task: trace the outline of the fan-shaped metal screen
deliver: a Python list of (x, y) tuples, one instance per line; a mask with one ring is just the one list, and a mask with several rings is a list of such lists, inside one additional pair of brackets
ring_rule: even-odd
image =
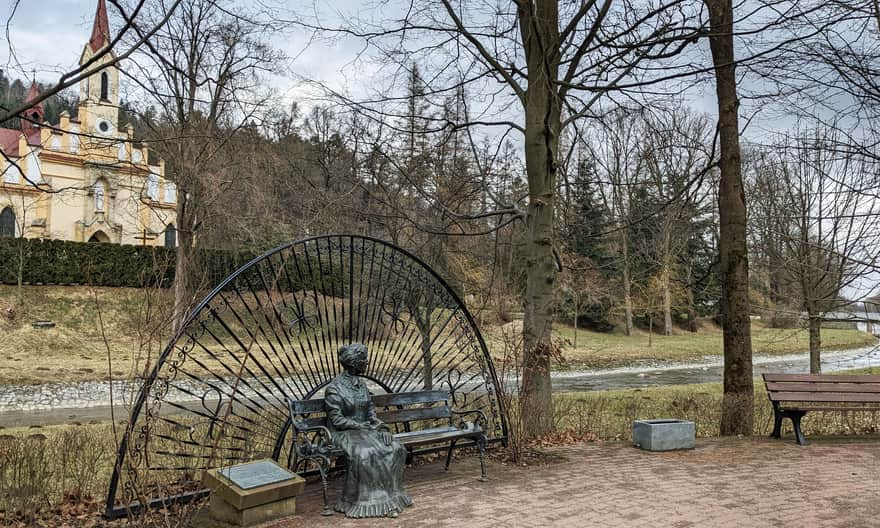
[(108, 516), (126, 511), (126, 506), (198, 494), (201, 470), (267, 456), (289, 465), (290, 432), (285, 399), (322, 397), (322, 388), (340, 372), (335, 352), (344, 344), (361, 341), (371, 350), (367, 377), (385, 392), (404, 392), (446, 387), (454, 391), (458, 404), (484, 409), (490, 420), (488, 436), (502, 439), (506, 433), (493, 365), (484, 342), (468, 311), (453, 290), (419, 259), (401, 249), (375, 239), (357, 236), (333, 235), (306, 239), (276, 248), (238, 269), (205, 298), (165, 349), (136, 400), (118, 457), (108, 495)]

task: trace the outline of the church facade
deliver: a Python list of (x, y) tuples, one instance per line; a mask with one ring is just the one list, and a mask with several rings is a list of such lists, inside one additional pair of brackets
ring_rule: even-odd
[[(80, 61), (92, 73), (80, 82), (77, 115), (73, 117), (64, 112), (57, 123), (51, 124), (43, 120), (43, 107), (39, 102), (24, 112), (20, 129), (0, 128), (0, 170), (0, 237), (48, 238), (73, 241), (175, 246), (177, 189), (173, 181), (165, 178), (164, 161), (152, 161), (147, 147), (137, 142), (131, 126), (119, 127), (119, 70), (109, 62), (115, 59), (112, 50), (102, 54), (111, 42), (105, 0), (99, 0), (91, 37), (84, 48)], [(40, 94), (35, 81), (30, 88), (27, 100), (32, 101)]]

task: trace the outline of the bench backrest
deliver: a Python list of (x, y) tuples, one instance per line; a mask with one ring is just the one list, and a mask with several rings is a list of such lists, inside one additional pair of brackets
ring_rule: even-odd
[(880, 376), (874, 375), (827, 375), (805, 374), (764, 374), (763, 377), (771, 402), (800, 402), (880, 404)]
[[(452, 398), (448, 391), (436, 390), (373, 395), (372, 399), (376, 409), (377, 417), (385, 423), (390, 424), (408, 423), (426, 420), (449, 419), (452, 415), (452, 410), (449, 404)], [(291, 400), (289, 403), (291, 418), (296, 418), (299, 426), (310, 427), (320, 425), (326, 425), (326, 419), (324, 407), (324, 399), (313, 399), (309, 400)]]

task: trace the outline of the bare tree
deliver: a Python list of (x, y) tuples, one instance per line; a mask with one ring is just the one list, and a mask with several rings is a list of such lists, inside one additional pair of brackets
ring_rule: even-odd
[[(492, 203), (492, 209), (469, 215), (483, 219), (492, 214), (522, 218), (521, 253), (526, 273), (524, 301), (523, 377), (520, 391), (528, 435), (538, 435), (552, 428), (550, 368), (553, 288), (559, 260), (555, 254), (555, 207), (560, 159), (560, 137), (563, 129), (597, 112), (603, 94), (631, 91), (657, 77), (645, 65), (651, 60), (665, 58), (670, 69), (675, 67), (669, 60), (698, 36), (698, 23), (692, 25), (687, 5), (676, 0), (641, 6), (627, 1), (558, 2), (554, 0), (520, 1), (507, 5), (459, 4), (445, 1), (382, 5), (382, 12), (361, 20), (349, 15), (339, 25), (328, 24), (320, 14), (313, 18), (298, 17), (294, 23), (326, 35), (361, 39), (374, 53), (375, 67), (393, 73), (407, 71), (415, 58), (437, 73), (426, 81), (425, 94), (448, 94), (464, 86), (470, 94), (482, 94), (479, 100), (470, 102), (466, 120), (452, 124), (429, 118), (429, 128), (445, 127), (513, 131), (521, 133), (528, 185), (528, 199), (525, 212), (510, 203)], [(383, 87), (384, 93), (356, 99), (336, 93), (340, 101), (377, 121), (394, 114), (394, 106), (406, 101), (389, 95), (388, 87)]]
[[(844, 309), (854, 302), (872, 295), (876, 289), (867, 285), (878, 264), (876, 248), (880, 242), (880, 210), (876, 199), (858, 191), (871, 185), (874, 179), (874, 165), (857, 154), (838, 152), (840, 142), (835, 131), (827, 127), (800, 130), (764, 156), (762, 170), (777, 178), (780, 192), (754, 196), (756, 201), (765, 204), (762, 208), (776, 212), (771, 223), (776, 227), (768, 234), (771, 240), (763, 246), (773, 252), (773, 260), (779, 267), (780, 290), (789, 296), (788, 305), (804, 310), (808, 321), (810, 349), (810, 372), (821, 372), (821, 324), (826, 313)], [(856, 299), (848, 299), (843, 295), (847, 291)], [(766, 203), (775, 200), (776, 204)]]
[(177, 202), (177, 256), (175, 266), (175, 323), (180, 325), (194, 302), (200, 281), (197, 248), (211, 245), (212, 228), (217, 228), (216, 215), (225, 213), (222, 202), (248, 174), (235, 160), (245, 151), (232, 152), (236, 135), (261, 111), (268, 93), (262, 84), (262, 76), (276, 66), (279, 56), (263, 42), (271, 26), (256, 21), (243, 11), (222, 0), (195, 0), (185, 2), (172, 13), (162, 4), (153, 5), (143, 16), (150, 20), (165, 21), (158, 30), (150, 35), (137, 31), (135, 38), (143, 44), (143, 50), (133, 57), (127, 74), (158, 111), (154, 121), (148, 124), (151, 130), (150, 144), (165, 161), (180, 190)]
[(647, 114), (647, 132), (640, 147), (640, 155), (644, 160), (645, 171), (651, 196), (657, 201), (657, 212), (650, 221), (655, 232), (653, 258), (657, 260), (659, 286), (662, 291), (662, 303), (664, 320), (663, 329), (666, 336), (672, 334), (673, 291), (676, 283), (681, 283), (682, 264), (689, 262), (684, 255), (693, 236), (695, 221), (706, 212), (706, 189), (701, 185), (712, 161), (710, 132), (706, 119), (675, 107)]

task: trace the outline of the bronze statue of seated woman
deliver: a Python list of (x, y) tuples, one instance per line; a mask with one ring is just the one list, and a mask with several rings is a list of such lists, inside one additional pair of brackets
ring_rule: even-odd
[(344, 451), (347, 459), (347, 469), (342, 494), (337, 500), (334, 509), (351, 517), (396, 517), (404, 508), (412, 505), (412, 500), (405, 492), (403, 484), (403, 474), (407, 451), (392, 435), (384, 424), (378, 419), (367, 387), (360, 375), (365, 372), (368, 362), (367, 347), (359, 342), (342, 347), (338, 352), (339, 360), (345, 372), (337, 376), (327, 385), (324, 395), (326, 415), (333, 443)]

